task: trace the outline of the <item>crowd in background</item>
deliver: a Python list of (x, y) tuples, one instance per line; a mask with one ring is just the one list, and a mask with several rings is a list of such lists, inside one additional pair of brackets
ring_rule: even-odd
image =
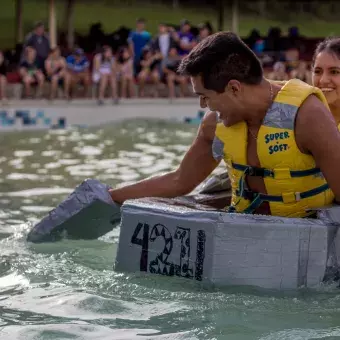
[[(190, 96), (189, 80), (186, 76), (179, 75), (176, 71), (181, 59), (200, 41), (212, 33), (213, 29), (208, 22), (194, 28), (187, 20), (183, 20), (178, 27), (160, 22), (156, 36), (152, 36), (147, 30), (146, 23), (144, 19), (138, 19), (134, 30), (122, 30), (111, 39), (105, 37), (98, 27), (96, 33), (92, 33), (91, 42), (96, 42), (91, 52), (79, 44), (73, 51), (69, 52), (61, 47), (51, 48), (49, 39), (43, 23), (37, 23), (32, 32), (28, 34), (22, 47), (14, 53), (6, 55), (0, 51), (0, 98), (5, 100), (7, 92), (6, 83), (18, 83), (22, 85), (21, 98), (37, 98), (46, 97), (50, 99), (63, 97), (70, 100), (75, 97), (96, 97), (99, 104), (103, 104), (105, 97), (111, 97), (114, 103), (118, 102), (119, 98), (151, 96), (155, 97), (167, 95), (169, 98)], [(245, 41), (259, 57), (262, 62), (266, 77), (275, 80), (287, 80), (291, 78), (297, 78), (310, 83), (310, 61), (300, 59), (304, 49), (297, 28), (290, 28), (288, 37), (282, 38), (277, 29), (272, 29), (264, 40), (257, 31), (253, 30), (250, 35)], [(85, 47), (91, 45), (83, 43)]]

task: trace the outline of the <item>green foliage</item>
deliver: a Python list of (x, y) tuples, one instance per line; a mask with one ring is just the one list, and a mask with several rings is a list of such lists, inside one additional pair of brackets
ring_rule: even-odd
[[(217, 28), (217, 12), (216, 7), (217, 1), (199, 0), (178, 0), (179, 7), (174, 6), (174, 0), (151, 1), (133, 0), (75, 0), (75, 9), (74, 22), (76, 31), (82, 34), (86, 34), (91, 23), (101, 22), (106, 33), (112, 32), (122, 25), (133, 28), (137, 17), (145, 17), (147, 21), (147, 29), (153, 33), (157, 32), (157, 26), (160, 21), (174, 24), (178, 24), (181, 19), (186, 18), (196, 25), (204, 21), (209, 21)], [(258, 29), (262, 34), (266, 34), (269, 28), (275, 26), (280, 27), (284, 33), (289, 27), (294, 25), (298, 26), (303, 35), (313, 37), (321, 37), (340, 34), (340, 28), (337, 15), (340, 11), (340, 2), (331, 2), (315, 1), (307, 2), (263, 0), (255, 0), (251, 1), (239, 0), (240, 17), (239, 22), (239, 34), (246, 37), (253, 28)], [(0, 0), (0, 48), (8, 48), (14, 46), (15, 18), (15, 0)], [(29, 32), (34, 22), (41, 19), (48, 23), (48, 0), (23, 0), (23, 17), (25, 34)], [(66, 0), (56, 0), (58, 31), (65, 29), (65, 10)], [(229, 30), (231, 26), (231, 0), (226, 3), (224, 22), (224, 29)]]

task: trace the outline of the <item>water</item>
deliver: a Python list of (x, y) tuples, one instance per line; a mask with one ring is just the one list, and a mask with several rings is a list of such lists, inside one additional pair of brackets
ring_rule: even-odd
[(101, 129), (2, 134), (0, 146), (0, 339), (35, 339), (101, 339), (224, 339), (233, 340), (254, 339), (271, 340), (340, 339), (340, 297), (338, 288), (334, 286), (320, 287), (312, 291), (283, 292), (263, 291), (255, 288), (231, 287), (220, 289), (206, 287), (178, 278), (116, 273), (112, 269), (120, 230), (115, 229), (100, 240), (92, 241), (64, 241), (53, 244), (32, 245), (25, 242), (30, 223), (37, 221), (60, 202), (73, 188), (86, 178), (95, 178), (114, 186), (132, 182), (155, 173), (171, 170), (177, 165), (195, 136), (196, 127), (157, 122), (137, 121)]

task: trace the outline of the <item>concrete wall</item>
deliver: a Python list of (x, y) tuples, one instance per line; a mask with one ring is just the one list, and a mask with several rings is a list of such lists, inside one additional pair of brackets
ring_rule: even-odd
[(28, 130), (37, 129), (64, 128), (75, 126), (85, 127), (98, 126), (105, 124), (112, 123), (126, 119), (142, 118), (163, 119), (184, 122), (186, 118), (197, 119), (197, 115), (200, 110), (197, 99), (180, 99), (170, 102), (166, 99), (148, 99), (144, 100), (138, 99), (121, 101), (117, 106), (109, 102), (102, 106), (98, 106), (94, 100), (81, 100), (69, 102), (64, 101), (60, 101), (53, 103), (49, 103), (45, 101), (23, 101), (13, 102), (9, 105), (0, 107), (0, 131)]

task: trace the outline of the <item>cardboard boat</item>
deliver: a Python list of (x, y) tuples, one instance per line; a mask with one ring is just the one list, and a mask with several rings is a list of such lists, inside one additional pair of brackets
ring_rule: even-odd
[(287, 218), (272, 216), (227, 213), (223, 209), (230, 197), (230, 184), (227, 174), (211, 178), (190, 195), (172, 199), (148, 198), (127, 201), (121, 206), (112, 201), (108, 191), (110, 187), (94, 179), (85, 180), (63, 202), (32, 228), (26, 239), (30, 242), (52, 242), (66, 237), (73, 239), (96, 239), (120, 224), (120, 234), (117, 254), (115, 259), (114, 270), (128, 272), (142, 272), (170, 276), (177, 276), (192, 280), (220, 285), (249, 285), (272, 289), (295, 289), (301, 287), (314, 287), (326, 280), (337, 279), (340, 260), (340, 239), (338, 233), (340, 218), (340, 206), (332, 206), (317, 210), (317, 218)]

